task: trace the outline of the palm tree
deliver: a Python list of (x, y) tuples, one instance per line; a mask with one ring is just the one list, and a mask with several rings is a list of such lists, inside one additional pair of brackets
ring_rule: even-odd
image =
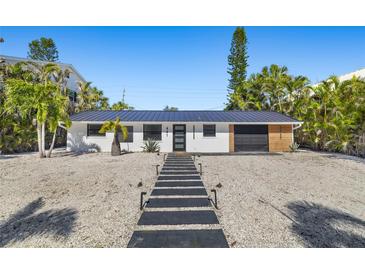
[(118, 102), (113, 104), (111, 108), (113, 110), (132, 110), (135, 108), (131, 106), (130, 106), (126, 103), (122, 101), (118, 101)]
[(118, 116), (115, 121), (107, 121), (104, 123), (99, 131), (99, 133), (104, 133), (112, 131), (114, 132), (114, 136), (111, 148), (111, 155), (114, 156), (121, 155), (120, 140), (119, 142), (118, 134), (122, 132), (122, 136), (123, 140), (127, 139), (128, 137), (128, 133), (127, 128), (123, 125), (121, 124), (120, 119)]
[(66, 126), (70, 125), (68, 118), (67, 110), (68, 100), (67, 96), (63, 95), (60, 86), (51, 81), (53, 72), (60, 71), (60, 67), (55, 64), (48, 64), (42, 65), (30, 62), (25, 64), (21, 64), (20, 67), (25, 70), (24, 79), (17, 79), (11, 78), (6, 81), (5, 92), (6, 101), (3, 108), (10, 114), (18, 113), (24, 117), (34, 117), (37, 125), (37, 131), (39, 154), (41, 158), (51, 155), (53, 144), (46, 156), (45, 147), (45, 130), (46, 124), (48, 122), (50, 129), (54, 134), (60, 122), (64, 122)]
[(92, 108), (90, 101), (91, 101), (90, 94), (91, 82), (80, 82), (82, 81), (78, 82), (78, 89), (76, 105), (75, 110), (77, 112), (93, 109)]

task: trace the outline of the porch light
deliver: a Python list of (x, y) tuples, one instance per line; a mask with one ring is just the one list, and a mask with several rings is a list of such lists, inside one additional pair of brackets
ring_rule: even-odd
[(166, 127), (166, 136), (168, 136), (168, 127)]

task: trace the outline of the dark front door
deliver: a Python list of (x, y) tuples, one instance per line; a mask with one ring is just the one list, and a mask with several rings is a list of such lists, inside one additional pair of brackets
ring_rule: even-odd
[(173, 125), (173, 151), (185, 151), (186, 149), (186, 125)]
[(234, 140), (235, 152), (246, 151), (268, 151), (268, 125), (234, 125)]

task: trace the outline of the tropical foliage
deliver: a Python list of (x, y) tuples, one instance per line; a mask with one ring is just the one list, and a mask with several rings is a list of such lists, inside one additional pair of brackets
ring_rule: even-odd
[(120, 132), (124, 141), (128, 138), (128, 133), (127, 128), (123, 125), (122, 125), (119, 117), (117, 117), (115, 121), (107, 121), (104, 123), (99, 131), (100, 133), (113, 132), (114, 136), (111, 148), (111, 154), (112, 156), (116, 156), (121, 154), (120, 142), (119, 138), (119, 134)]
[(144, 145), (142, 147), (143, 151), (146, 152), (152, 153), (155, 152), (159, 152), (160, 149), (159, 142), (153, 139), (149, 139), (145, 141), (144, 140)]
[(166, 105), (163, 110), (164, 111), (178, 111), (178, 108), (173, 106), (170, 106)]
[(112, 111), (113, 110), (132, 110), (135, 108), (122, 101), (119, 101), (115, 103), (111, 106)]
[[(56, 65), (51, 63), (43, 65), (32, 63), (20, 63), (14, 66), (6, 68), (5, 71), (9, 70), (19, 77), (11, 77), (5, 80), (3, 95), (4, 99), (3, 104), (3, 114), (12, 117), (16, 117), (21, 120), (30, 121), (36, 126), (39, 153), (40, 157), (45, 157), (46, 153), (45, 149), (46, 145), (46, 124), (49, 130), (53, 134), (52, 143), (46, 156), (50, 157), (54, 144), (56, 131), (59, 125), (69, 126), (70, 122), (67, 111), (68, 107), (68, 97), (62, 93), (64, 92), (63, 86), (57, 84), (51, 80), (53, 73), (59, 73), (61, 69)], [(18, 126), (10, 123), (14, 132)], [(4, 138), (5, 142), (7, 138), (5, 134)], [(5, 126), (9, 129), (9, 125)]]
[(79, 82), (78, 85), (78, 89), (76, 102), (74, 111), (77, 112), (91, 110), (105, 110), (109, 109), (109, 100), (108, 98), (104, 96), (103, 91), (91, 86), (92, 82)]
[[(21, 62), (14, 65), (5, 64), (5, 62), (0, 62), (0, 153), (11, 153), (29, 151), (35, 151), (39, 149), (41, 157), (47, 156), (50, 157), (55, 144), (65, 143), (65, 130), (70, 124), (69, 115), (73, 113), (88, 110), (106, 110), (111, 109), (109, 105), (109, 99), (105, 96), (102, 91), (92, 85), (91, 82), (79, 82), (77, 92), (72, 91), (67, 88), (67, 83), (72, 72), (68, 69), (62, 69), (55, 63)], [(124, 102), (122, 106), (119, 101), (111, 107), (116, 110), (123, 109), (134, 109)], [(76, 94), (76, 101), (69, 100)], [(50, 148), (49, 149), (46, 156), (46, 148)]]
[(295, 118), (304, 122), (303, 126), (295, 131), (298, 144), (320, 150), (335, 151), (365, 156), (365, 147), (363, 138), (365, 131), (365, 79), (353, 78), (342, 82), (334, 76), (316, 85), (310, 85), (310, 81), (305, 76), (294, 76), (290, 75), (287, 68), (275, 65), (264, 67), (260, 73), (253, 74), (234, 92), (228, 95), (227, 109), (277, 111)]

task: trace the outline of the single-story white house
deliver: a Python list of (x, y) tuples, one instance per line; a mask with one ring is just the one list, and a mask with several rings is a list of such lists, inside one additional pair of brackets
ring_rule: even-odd
[(156, 139), (159, 143), (161, 152), (169, 152), (182, 151), (194, 153), (223, 153), (247, 151), (263, 151), (276, 152), (289, 151), (289, 147), (293, 142), (293, 131), (303, 123), (283, 114), (275, 112), (263, 111), (151, 111), (130, 110), (116, 111), (109, 110), (105, 111), (87, 111), (78, 113), (71, 116), (72, 124), (67, 135), (67, 150), (76, 152), (93, 151), (110, 152), (113, 136), (112, 132), (104, 134), (98, 133), (104, 121), (115, 120), (118, 116), (129, 131), (127, 140), (121, 140), (121, 148), (127, 151), (143, 151), (142, 146), (147, 139)]

